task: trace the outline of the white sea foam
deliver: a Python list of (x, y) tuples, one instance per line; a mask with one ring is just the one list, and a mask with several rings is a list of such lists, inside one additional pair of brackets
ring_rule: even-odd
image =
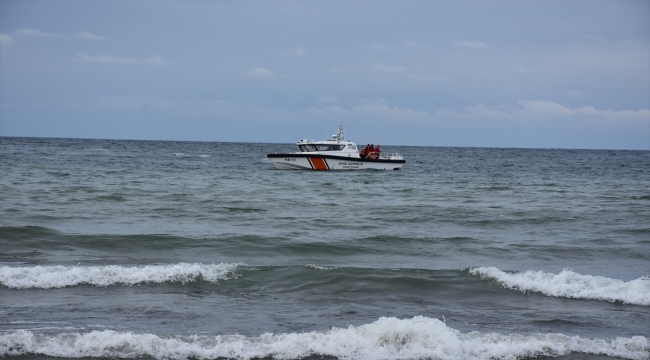
[(12, 288), (26, 289), (33, 288), (58, 288), (83, 284), (87, 284), (99, 286), (107, 286), (117, 284), (133, 285), (140, 283), (187, 282), (196, 281), (199, 277), (206, 281), (215, 282), (226, 279), (230, 276), (237, 267), (244, 264), (213, 264), (209, 265), (196, 263), (178, 263), (178, 264), (125, 267), (113, 265), (107, 266), (64, 266), (0, 267), (0, 284)]
[(649, 340), (642, 336), (611, 339), (590, 339), (560, 334), (506, 335), (495, 333), (461, 333), (438, 320), (419, 316), (411, 319), (382, 318), (370, 324), (346, 328), (336, 328), (323, 332), (276, 334), (267, 333), (256, 337), (249, 337), (238, 335), (161, 337), (154, 334), (139, 334), (110, 331), (95, 331), (87, 333), (63, 333), (55, 335), (45, 335), (23, 330), (5, 332), (0, 335), (0, 356), (12, 356), (26, 354), (40, 354), (48, 356), (76, 358), (83, 357), (130, 358), (148, 356), (158, 359), (179, 359), (194, 358), (199, 359), (228, 358), (245, 359), (271, 357), (275, 359), (297, 359), (313, 355), (327, 355), (345, 359), (509, 359), (543, 356), (560, 356), (575, 353), (597, 354), (629, 359), (649, 359)]
[(308, 264), (303, 266), (308, 267), (318, 270), (333, 270), (339, 268), (335, 266), (317, 265), (312, 264)]
[(650, 277), (645, 276), (635, 280), (625, 281), (599, 276), (582, 275), (566, 269), (558, 274), (548, 273), (540, 271), (529, 271), (518, 273), (507, 273), (493, 267), (482, 267), (470, 269), (471, 274), (494, 279), (504, 286), (521, 291), (531, 291), (540, 292), (549, 296), (612, 301), (619, 301), (624, 303), (650, 306)]

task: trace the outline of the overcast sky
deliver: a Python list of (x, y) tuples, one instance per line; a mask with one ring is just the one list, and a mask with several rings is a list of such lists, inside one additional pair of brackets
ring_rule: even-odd
[(321, 139), (334, 133), (342, 123), (349, 141), (399, 145), (637, 149), (650, 150), (650, 1), (371, 1), (21, 1), (1, 0), (0, 5), (0, 136), (267, 142), (295, 142), (302, 138)]

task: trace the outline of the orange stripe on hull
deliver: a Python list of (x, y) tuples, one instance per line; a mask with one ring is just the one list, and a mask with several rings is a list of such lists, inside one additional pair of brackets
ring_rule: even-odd
[(328, 170), (328, 168), (323, 158), (317, 158), (311, 157), (313, 158), (309, 158), (315, 170)]

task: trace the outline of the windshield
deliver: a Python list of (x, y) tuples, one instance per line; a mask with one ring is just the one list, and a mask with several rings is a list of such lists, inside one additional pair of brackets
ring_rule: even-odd
[(300, 145), (300, 150), (303, 152), (310, 152), (317, 151), (317, 149), (312, 145)]
[(307, 145), (299, 145), (300, 148), (302, 152), (324, 151), (339, 151), (343, 149), (344, 149), (345, 145), (335, 144), (336, 145), (324, 144), (311, 144)]

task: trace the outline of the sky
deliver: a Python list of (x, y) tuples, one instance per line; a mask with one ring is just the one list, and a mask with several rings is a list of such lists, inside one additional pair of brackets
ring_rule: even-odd
[(348, 141), (388, 145), (608, 149), (650, 149), (650, 0), (584, 1), (182, 1), (70, 1), (0, 0), (0, 136), (292, 143), (302, 139), (321, 140), (334, 134), (341, 123)]

